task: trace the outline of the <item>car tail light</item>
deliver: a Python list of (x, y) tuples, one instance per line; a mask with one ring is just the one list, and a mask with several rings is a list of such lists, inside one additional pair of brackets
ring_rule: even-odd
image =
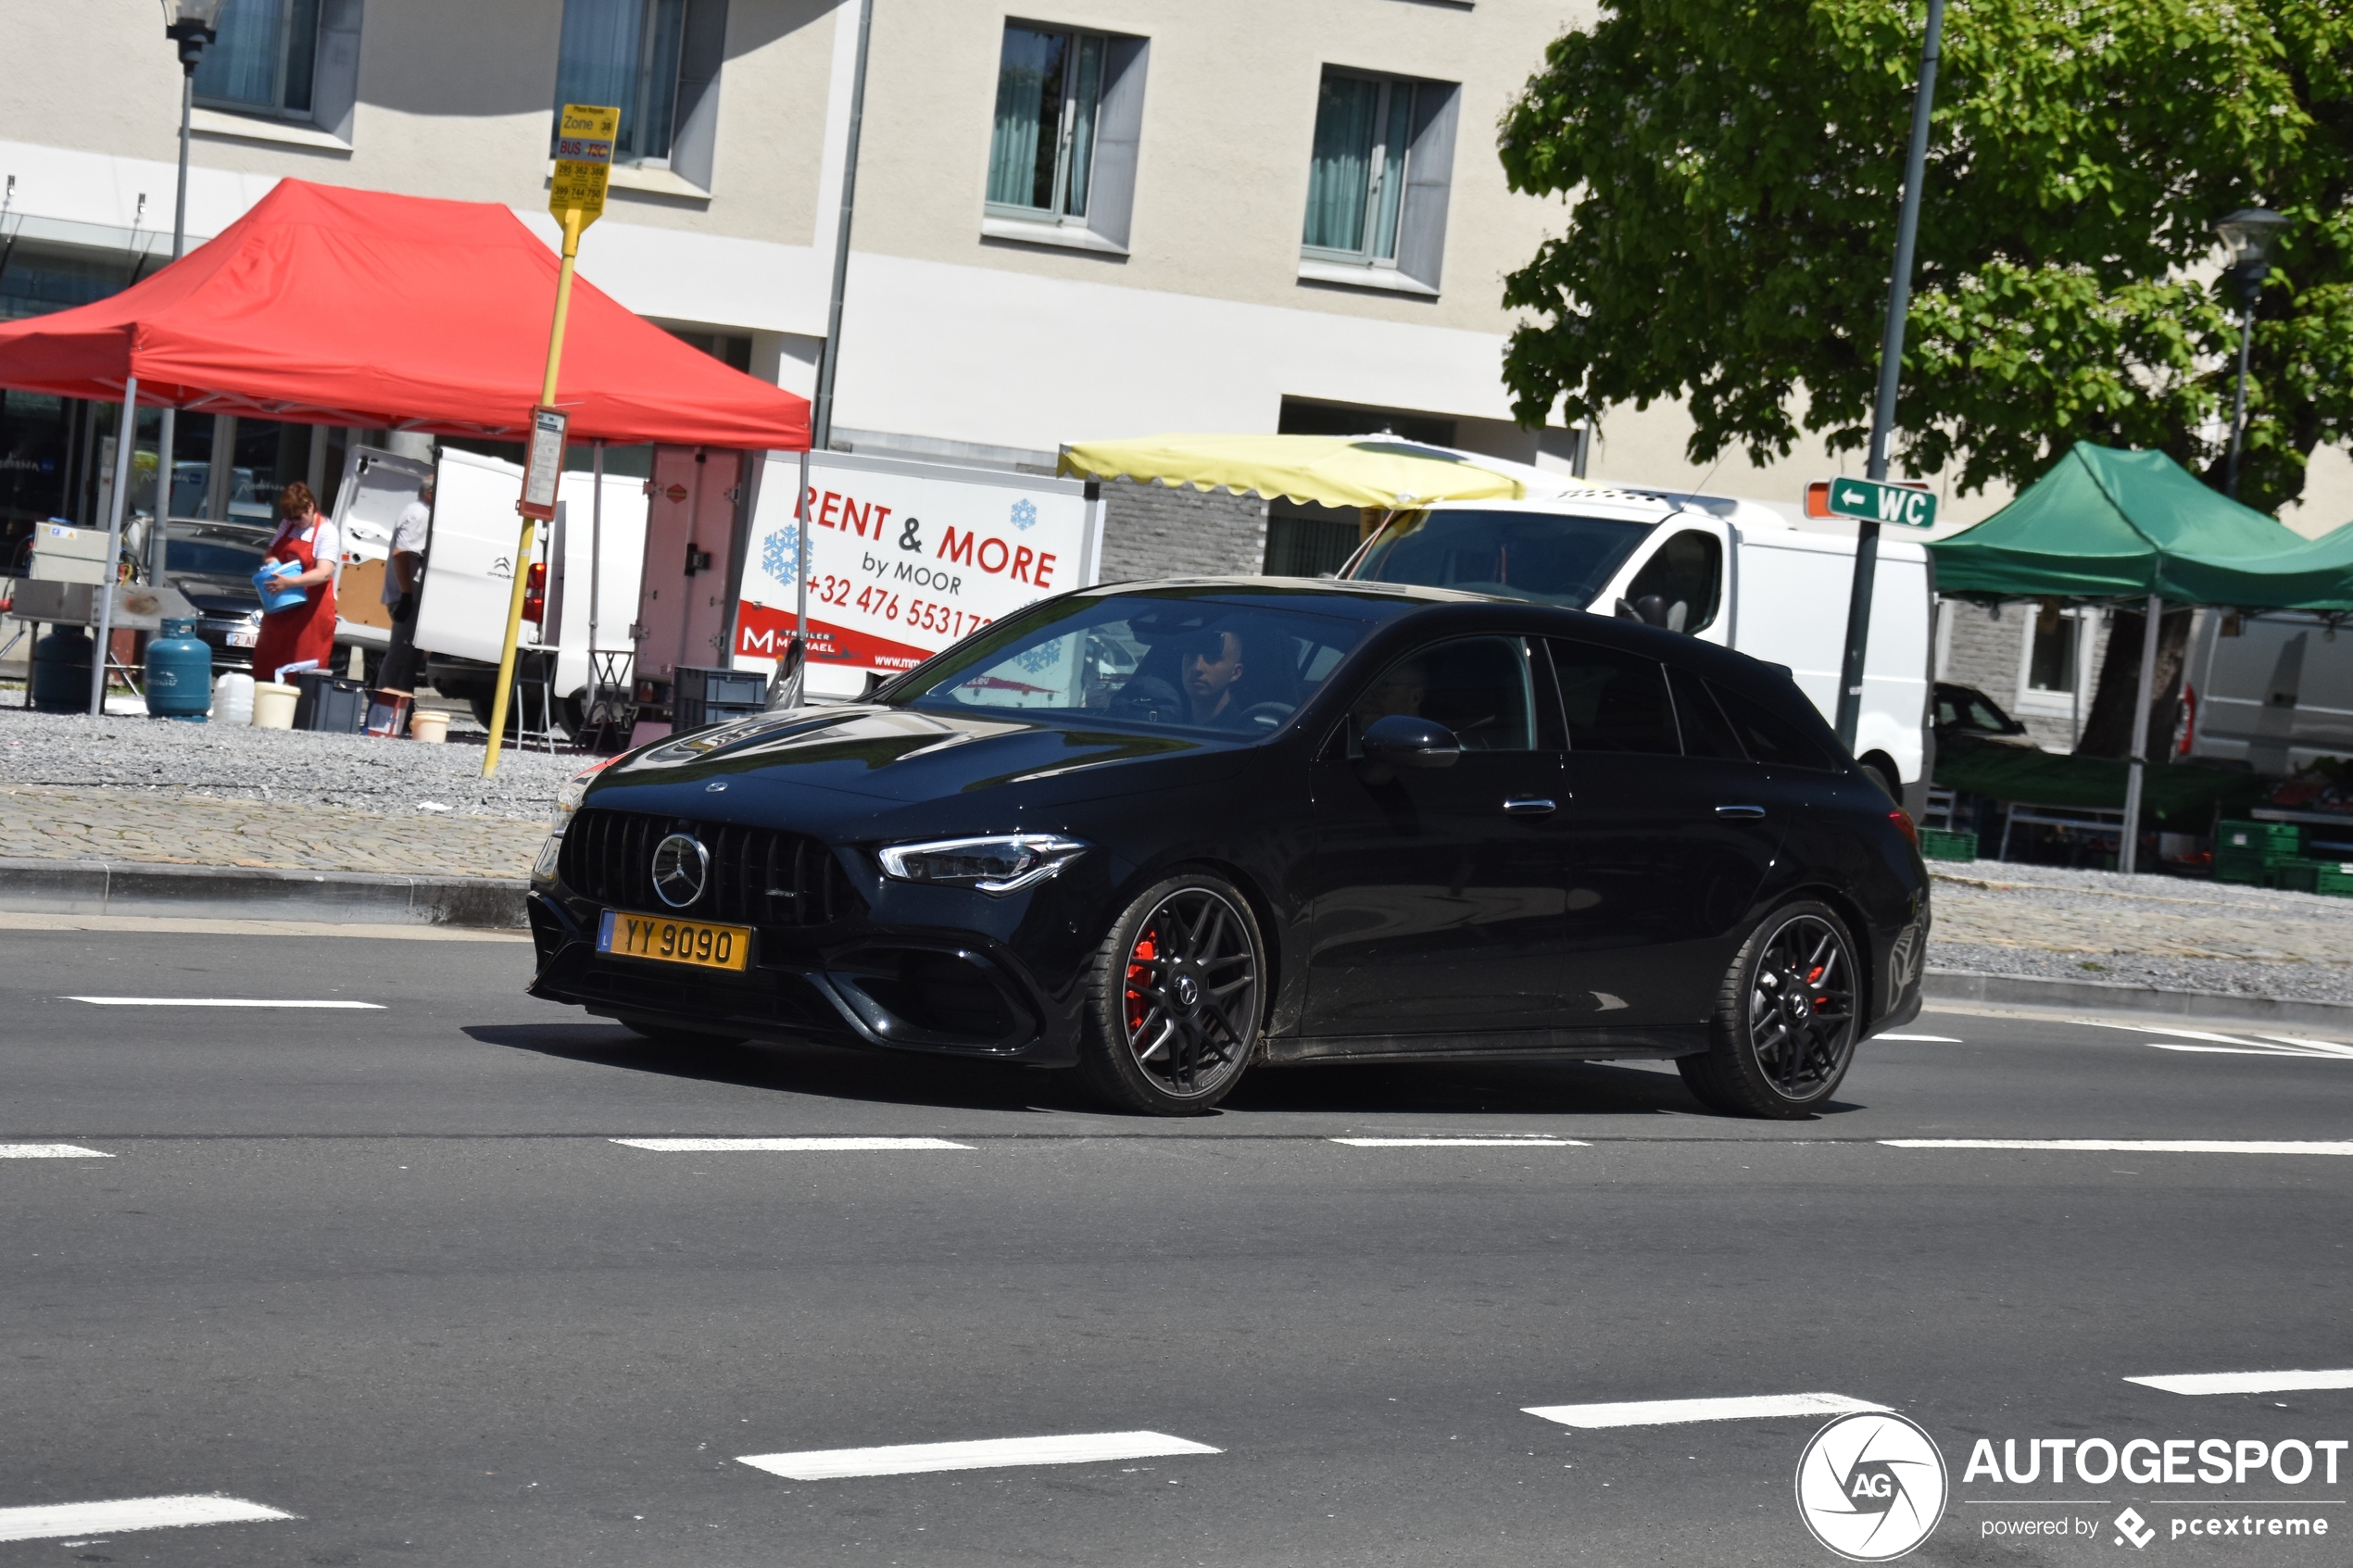
[(1897, 808), (1888, 813), (1889, 818), (1910, 843), (1916, 850), (1919, 848), (1920, 843), (1917, 825), (1906, 811)]
[(546, 604), (547, 564), (542, 562), (532, 565), (528, 575), (522, 612), (523, 621), (538, 623), (543, 621)]

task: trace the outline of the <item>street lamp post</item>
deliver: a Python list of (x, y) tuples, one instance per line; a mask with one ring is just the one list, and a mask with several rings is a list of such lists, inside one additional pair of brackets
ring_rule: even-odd
[[(184, 254), (194, 77), (205, 48), (217, 39), (217, 20), (225, 0), (161, 0), (167, 22), (166, 34), (177, 45), (183, 76), (181, 101), (177, 177), (173, 221), (172, 260), (176, 262)], [(148, 577), (151, 583), (161, 584), (166, 571), (170, 514), (175, 468), (176, 408), (168, 404), (160, 410), (159, 426), (157, 513), (148, 543)]]
[(2268, 275), (2272, 241), (2288, 221), (2284, 216), (2261, 207), (2249, 207), (2233, 213), (2215, 223), (2214, 230), (2232, 257), (2228, 274), (2239, 282), (2242, 305), (2241, 332), (2233, 411), (2225, 475), (2225, 494), (2236, 499), (2243, 447), (2253, 319), (2262, 280)]

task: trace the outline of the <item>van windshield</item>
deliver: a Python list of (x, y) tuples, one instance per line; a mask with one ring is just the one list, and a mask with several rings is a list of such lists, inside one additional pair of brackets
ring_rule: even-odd
[(1652, 523), (1556, 513), (1447, 509), (1405, 513), (1392, 520), (1378, 534), (1352, 577), (1355, 580), (1436, 586), (1584, 609), (1653, 528)]

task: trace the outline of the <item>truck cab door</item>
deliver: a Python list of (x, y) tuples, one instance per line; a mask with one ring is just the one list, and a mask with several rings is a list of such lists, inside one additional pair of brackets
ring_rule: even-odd
[(1735, 533), (1722, 521), (1692, 513), (1679, 513), (1659, 525), (1591, 606), (1593, 612), (1633, 619), (1722, 646), (1733, 646)]

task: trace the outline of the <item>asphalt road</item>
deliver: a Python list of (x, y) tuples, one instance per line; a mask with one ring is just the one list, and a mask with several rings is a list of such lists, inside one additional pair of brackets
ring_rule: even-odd
[[(1826, 1564), (1792, 1493), (1801, 1451), (1830, 1415), (1539, 1417), (1529, 1408), (1814, 1394), (1900, 1411), (1931, 1436), (1949, 1472), (1942, 1524), (1907, 1562), (2340, 1563), (2353, 1556), (2353, 1449), (2352, 1386), (2178, 1394), (2128, 1377), (2353, 1368), (2353, 1158), (2310, 1151), (1906, 1148), (1882, 1139), (2330, 1141), (2353, 1136), (2353, 1045), (1940, 1011), (1867, 1048), (1832, 1110), (1806, 1123), (1738, 1123), (1703, 1113), (1670, 1071), (1642, 1066), (1317, 1068), (1258, 1073), (1221, 1115), (1171, 1123), (1098, 1114), (1052, 1078), (968, 1065), (751, 1047), (676, 1053), (522, 995), (523, 946), (12, 931), (0, 986), (0, 1150), (59, 1144), (107, 1157), (0, 1158), (0, 1563), (938, 1564)], [(812, 1451), (1139, 1432), (1147, 1456), (807, 1479), (824, 1467), (905, 1471), (922, 1456), (742, 1461)], [(1990, 1477), (1969, 1461), (1981, 1437), (2021, 1470), (2036, 1443), (2188, 1442), (2171, 1480)], [(134, 1513), (25, 1512), (193, 1495), (294, 1516), (136, 1531)], [(613, 1139), (849, 1137), (930, 1140), (956, 1147), (661, 1151)], [(248, 998), (376, 1003), (344, 1009), (103, 1005), (73, 997)], [(2224, 1442), (2222, 1484), (2197, 1479), (2206, 1439)], [(1341, 1137), (1504, 1140), (1352, 1146)]]

